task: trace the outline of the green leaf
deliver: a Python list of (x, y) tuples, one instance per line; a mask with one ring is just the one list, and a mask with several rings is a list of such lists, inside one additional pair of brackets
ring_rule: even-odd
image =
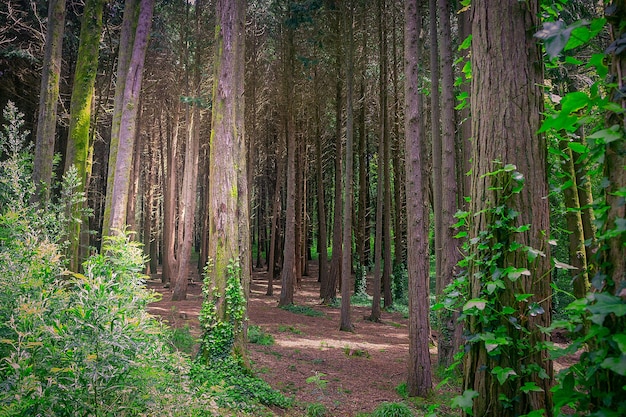
[(520, 390), (525, 393), (532, 392), (541, 392), (545, 391), (541, 388), (537, 386), (535, 382), (526, 382), (521, 388), (520, 386)]
[(600, 365), (603, 369), (608, 369), (622, 376), (626, 376), (626, 355), (623, 354), (618, 357), (609, 357), (604, 360)]
[(481, 311), (482, 311), (486, 308), (487, 302), (486, 300), (480, 299), (476, 299), (476, 298), (470, 300), (466, 302), (462, 309), (464, 311), (468, 310), (472, 308), (475, 308)]
[(537, 316), (545, 313), (545, 309), (539, 304), (535, 302), (536, 303), (532, 303), (528, 308), (529, 310), (529, 314), (532, 318)]
[(515, 294), (515, 298), (517, 302), (520, 302), (525, 301), (532, 297), (535, 294)]
[(589, 148), (586, 146), (580, 143), (576, 142), (569, 142), (568, 145), (569, 149), (570, 149), (574, 152), (581, 154), (585, 154), (589, 152)]
[(589, 98), (587, 94), (582, 92), (573, 92), (566, 95), (561, 102), (561, 111), (564, 113), (571, 113), (579, 110), (587, 106), (590, 102)]
[(499, 366), (497, 366), (492, 370), (491, 374), (495, 374), (501, 386), (502, 385), (512, 376), (516, 376), (517, 375), (515, 371), (511, 368), (503, 368)]
[(463, 50), (468, 49), (470, 48), (472, 39), (472, 35), (471, 34), (467, 36), (459, 46), (458, 49), (459, 51)]
[(573, 270), (577, 270), (578, 268), (573, 266), (559, 261), (555, 258), (553, 256), (554, 263), (554, 267), (558, 269)]
[(476, 391), (472, 390), (465, 390), (462, 395), (457, 396), (452, 399), (451, 404), (451, 408), (455, 409), (458, 408), (462, 409), (465, 413), (472, 414), (473, 398), (477, 397), (480, 394)]
[(588, 68), (595, 68), (597, 72), (599, 77), (602, 78), (606, 77), (608, 73), (608, 67), (605, 61), (606, 55), (602, 53), (593, 54), (589, 60), (586, 66)]
[(619, 350), (623, 353), (621, 354), (626, 354), (626, 334), (614, 334), (612, 338), (617, 343)]
[(592, 139), (597, 139), (598, 143), (607, 144), (613, 142), (622, 138), (622, 132), (618, 125), (615, 125), (610, 128), (601, 130), (594, 133), (587, 138)]
[(588, 306), (589, 311), (594, 314), (614, 314), (618, 317), (626, 316), (626, 304), (618, 297), (609, 294), (603, 293), (594, 294), (595, 303)]

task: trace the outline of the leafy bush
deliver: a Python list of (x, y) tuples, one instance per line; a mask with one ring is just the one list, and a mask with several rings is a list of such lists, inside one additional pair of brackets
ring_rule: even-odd
[(253, 325), (248, 327), (247, 337), (249, 342), (252, 343), (267, 346), (274, 344), (274, 339), (272, 335), (264, 332), (259, 326)]
[(307, 406), (306, 412), (306, 416), (309, 417), (324, 417), (326, 416), (328, 411), (327, 409), (323, 404), (319, 403), (312, 403)]
[(377, 406), (373, 413), (373, 417), (412, 417), (413, 413), (410, 408), (406, 404), (402, 403), (396, 403), (384, 402)]
[(179, 328), (173, 328), (169, 333), (168, 338), (171, 345), (174, 350), (185, 353), (191, 355), (194, 351), (197, 341), (191, 333), (189, 325), (184, 326)]
[(324, 313), (314, 309), (312, 307), (300, 305), (291, 304), (286, 306), (280, 307), (283, 309), (290, 312), (307, 316), (312, 317), (319, 317), (324, 316)]
[[(0, 138), (6, 154), (0, 166), (0, 358), (0, 416), (67, 416), (106, 415), (110, 416), (153, 415), (187, 416), (203, 415), (217, 409), (209, 396), (195, 395), (188, 376), (188, 363), (178, 355), (169, 352), (162, 340), (163, 326), (146, 313), (146, 307), (156, 296), (145, 289), (141, 272), (144, 261), (141, 248), (123, 235), (104, 241), (103, 253), (91, 256), (84, 265), (84, 274), (66, 272), (59, 242), (68, 223), (61, 212), (63, 205), (48, 204), (42, 208), (29, 202), (35, 189), (30, 181), (30, 156), (23, 149), (25, 134), (21, 133), (20, 113), (9, 103), (5, 112), (7, 123)], [(66, 190), (67, 201), (76, 201), (85, 197)]]
[(213, 360), (209, 365), (196, 360), (192, 366), (191, 373), (192, 380), (199, 386), (200, 391), (213, 397), (219, 406), (244, 411), (253, 411), (258, 408), (260, 404), (267, 406), (277, 406), (285, 409), (292, 405), (292, 399), (284, 396), (281, 392), (275, 390), (266, 382), (254, 376), (235, 358), (231, 356)]

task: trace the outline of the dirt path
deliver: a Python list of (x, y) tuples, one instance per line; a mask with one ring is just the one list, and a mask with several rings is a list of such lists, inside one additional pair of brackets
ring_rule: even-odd
[[(363, 319), (370, 313), (368, 308), (352, 306), (351, 315), (356, 330), (352, 333), (339, 331), (339, 308), (328, 307), (319, 305), (319, 288), (316, 271), (311, 267), (311, 276), (304, 277), (294, 296), (295, 304), (313, 308), (324, 314), (319, 317), (311, 317), (277, 308), (280, 291), (280, 282), (274, 288), (274, 296), (266, 296), (267, 283), (265, 271), (253, 271), (249, 304), (249, 324), (259, 326), (263, 331), (272, 335), (276, 343), (269, 346), (249, 344), (250, 359), (257, 374), (276, 388), (294, 397), (296, 401), (296, 408), (285, 412), (277, 409), (277, 414), (289, 416), (302, 416), (308, 404), (319, 403), (325, 406), (331, 416), (354, 416), (360, 412), (371, 412), (380, 402), (401, 400), (394, 388), (406, 380), (406, 362), (408, 355), (408, 339), (407, 320), (398, 313), (382, 312), (382, 323), (373, 323)], [(162, 286), (158, 280), (150, 280), (149, 286), (164, 294), (163, 300), (150, 306), (151, 312), (162, 316), (174, 326), (189, 325), (194, 333), (199, 334), (198, 315), (202, 300), (200, 282), (190, 284), (188, 300), (174, 303), (169, 300), (171, 292)]]

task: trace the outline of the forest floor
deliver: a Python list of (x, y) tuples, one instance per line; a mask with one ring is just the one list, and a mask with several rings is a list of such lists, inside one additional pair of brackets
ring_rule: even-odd
[[(294, 293), (294, 305), (305, 306), (318, 311), (322, 315), (315, 317), (294, 313), (277, 307), (280, 294), (280, 281), (275, 281), (273, 296), (267, 296), (267, 270), (257, 270), (253, 272), (248, 310), (250, 326), (259, 326), (262, 331), (273, 336), (275, 342), (268, 346), (248, 343), (250, 360), (256, 373), (273, 387), (295, 398), (295, 408), (290, 410), (275, 410), (277, 415), (292, 416), (304, 416), (307, 405), (315, 403), (324, 405), (328, 411), (327, 415), (340, 416), (354, 416), (361, 412), (371, 412), (382, 402), (394, 402), (403, 400), (396, 391), (397, 386), (407, 380), (408, 339), (408, 321), (401, 313), (382, 311), (380, 324), (365, 319), (371, 312), (371, 308), (352, 305), (351, 316), (355, 332), (339, 331), (340, 307), (320, 305), (316, 264), (311, 262), (309, 276), (304, 277)], [(201, 283), (197, 275), (190, 284), (187, 301), (171, 302), (171, 290), (162, 286), (159, 276), (153, 276), (147, 285), (164, 295), (162, 300), (149, 306), (151, 312), (162, 317), (172, 326), (181, 327), (188, 325), (195, 336), (200, 334), (198, 316), (202, 302)], [(431, 353), (436, 362), (436, 350), (433, 346)]]
[[(395, 388), (407, 380), (408, 338), (408, 320), (402, 313), (382, 311), (381, 322), (375, 323), (364, 319), (372, 312), (370, 307), (352, 306), (351, 311), (354, 332), (339, 331), (340, 315), (339, 306), (320, 305), (317, 265), (311, 262), (309, 276), (304, 277), (294, 293), (294, 304), (316, 310), (321, 316), (314, 317), (294, 313), (277, 307), (280, 294), (280, 280), (275, 281), (273, 296), (267, 296), (267, 273), (266, 269), (253, 271), (248, 310), (250, 326), (259, 326), (263, 332), (272, 336), (275, 342), (267, 346), (249, 343), (249, 356), (255, 373), (276, 389), (295, 399), (295, 408), (288, 410), (274, 410), (277, 416), (305, 416), (308, 404), (323, 404), (328, 411), (327, 415), (348, 417), (372, 411), (382, 402), (396, 402), (402, 400)], [(200, 335), (198, 316), (202, 303), (201, 282), (197, 274), (190, 283), (187, 301), (171, 302), (171, 290), (161, 285), (160, 276), (156, 275), (148, 282), (148, 286), (164, 295), (161, 301), (151, 304), (149, 310), (175, 327), (189, 326), (194, 337)], [(449, 386), (443, 388), (432, 401), (440, 403), (458, 394)], [(437, 352), (431, 342), (431, 356), (436, 370)], [(555, 363), (555, 370), (563, 367)]]

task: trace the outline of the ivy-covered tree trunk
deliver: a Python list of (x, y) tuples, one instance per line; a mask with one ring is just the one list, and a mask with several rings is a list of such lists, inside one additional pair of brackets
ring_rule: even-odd
[[(544, 410), (545, 415), (552, 416), (551, 384), (552, 364), (540, 347), (546, 337), (539, 329), (550, 325), (551, 297), (549, 248), (548, 244), (549, 218), (545, 139), (538, 134), (543, 108), (543, 72), (541, 49), (532, 35), (538, 24), (539, 0), (520, 2), (516, 0), (497, 2), (474, 0), (472, 4), (472, 82), (471, 101), (473, 138), (469, 242), (474, 245), (469, 250), (469, 302), (462, 308), (467, 321), (468, 342), (464, 376), (466, 395), (473, 396), (473, 416), (523, 415), (536, 410)], [(497, 169), (501, 171), (496, 175), (487, 175)]]
[(245, 296), (250, 277), (249, 237), (249, 229), (244, 110), (245, 26), (245, 2), (241, 0), (217, 0), (216, 5), (216, 20), (212, 122), (210, 145), (209, 202), (209, 241), (208, 254), (211, 262), (204, 290), (205, 300), (201, 317), (204, 332), (203, 357), (209, 361), (220, 355), (234, 354), (241, 358), (246, 358), (241, 329), (245, 313)]
[[(102, 23), (104, 0), (86, 0), (81, 25), (79, 45), (70, 106), (70, 120), (64, 172), (68, 172), (72, 166), (75, 166), (80, 183), (76, 191), (84, 192), (87, 179), (87, 175), (92, 107), (96, 74), (97, 74), (100, 39), (102, 31)], [(81, 219), (72, 223), (68, 236), (69, 240), (68, 257), (70, 270), (77, 271), (81, 262), (80, 254), (81, 228), (88, 223), (82, 220), (82, 202), (73, 204), (71, 216), (75, 219)]]
[(407, 222), (408, 237), (407, 242), (407, 262), (409, 285), (409, 340), (408, 385), (409, 395), (425, 397), (432, 391), (432, 374), (429, 350), (430, 331), (429, 320), (429, 265), (428, 232), (429, 218), (426, 194), (426, 177), (424, 159), (426, 147), (424, 143), (425, 137), (422, 118), (423, 106), (420, 88), (419, 65), (422, 53), (422, 47), (420, 39), (421, 19), (418, 7), (420, 0), (406, 0), (405, 5), (405, 36), (404, 40), (405, 68), (405, 135)]
[(113, 184), (108, 184), (112, 189), (109, 205), (111, 208), (107, 231), (110, 235), (124, 228), (126, 221), (126, 213), (129, 195), (131, 176), (132, 158), (135, 144), (137, 125), (137, 120), (140, 102), (139, 98), (142, 82), (145, 57), (152, 20), (154, 5), (154, 0), (140, 0), (139, 13), (133, 47), (124, 88), (122, 110), (119, 129), (119, 143), (114, 166), (109, 166), (109, 170), (114, 170)]
[(39, 101), (38, 120), (35, 143), (35, 152), (33, 170), (33, 181), (37, 187), (36, 200), (48, 200), (52, 177), (54, 150), (57, 120), (57, 106), (59, 91), (62, 55), (62, 49), (65, 21), (66, 0), (50, 0), (48, 6), (48, 15), (46, 33), (46, 39)]

